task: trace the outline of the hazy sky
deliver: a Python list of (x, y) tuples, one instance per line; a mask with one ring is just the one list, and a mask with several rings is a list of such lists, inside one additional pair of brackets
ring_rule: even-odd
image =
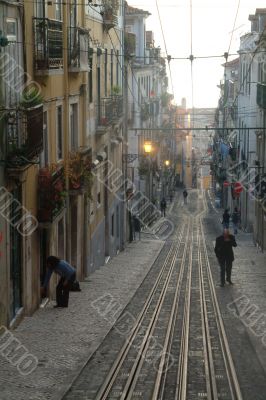
[[(240, 4), (233, 35), (232, 32), (239, 0), (192, 0), (192, 53), (194, 57), (223, 55), (229, 48), (230, 39), (232, 38), (230, 53), (236, 53), (239, 47), (239, 37), (250, 30), (250, 23), (248, 16), (255, 13), (256, 8), (266, 8), (266, 0), (240, 0)], [(189, 57), (191, 52), (190, 0), (157, 0), (166, 44), (167, 53), (173, 57)], [(226, 60), (222, 58), (194, 59), (193, 65), (194, 107), (216, 107), (219, 96), (219, 90), (217, 86), (223, 77), (223, 69), (221, 65)], [(191, 107), (191, 64), (189, 60), (174, 60), (170, 61), (174, 92), (175, 103), (180, 104), (182, 96), (187, 98), (188, 107)], [(147, 18), (147, 30), (154, 30), (155, 44), (165, 50), (164, 43), (159, 21), (156, 0), (128, 0), (129, 5), (147, 10), (153, 14)], [(169, 80), (169, 91), (172, 92), (171, 87)], [(229, 60), (237, 57), (233, 56)]]

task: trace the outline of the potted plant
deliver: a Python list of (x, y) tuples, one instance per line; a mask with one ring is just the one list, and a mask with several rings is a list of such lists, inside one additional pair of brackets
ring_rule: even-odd
[(56, 169), (55, 171), (52, 165), (49, 169), (49, 167), (41, 168), (39, 172), (38, 181), (39, 206), (38, 209), (38, 220), (41, 222), (52, 222), (53, 220), (63, 208), (65, 204), (65, 199), (66, 195), (65, 188), (65, 182), (62, 167)]
[(29, 109), (34, 108), (38, 106), (41, 106), (43, 102), (43, 97), (38, 87), (34, 86), (30, 86), (30, 87), (25, 89), (23, 92), (20, 102), (20, 106), (24, 109)]
[(111, 94), (114, 96), (122, 95), (121, 94), (121, 90), (120, 86), (116, 85), (114, 85), (111, 90)]

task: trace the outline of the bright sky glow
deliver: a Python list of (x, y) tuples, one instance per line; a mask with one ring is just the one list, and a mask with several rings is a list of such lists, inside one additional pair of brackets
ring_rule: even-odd
[[(194, 57), (223, 55), (228, 49), (232, 34), (230, 53), (237, 53), (240, 36), (250, 30), (249, 14), (254, 14), (257, 8), (266, 8), (265, 0), (240, 0), (240, 5), (233, 35), (232, 32), (238, 4), (238, 0), (192, 0), (192, 53)], [(173, 57), (189, 57), (191, 53), (190, 0), (157, 0), (167, 48), (167, 53)], [(223, 77), (223, 69), (221, 65), (226, 60), (222, 58), (199, 59), (193, 60), (194, 107), (216, 107), (218, 102), (219, 94), (218, 84)], [(186, 97), (188, 107), (192, 106), (191, 73), (190, 60), (172, 60), (170, 63), (176, 104), (181, 104), (181, 97)], [(134, 7), (141, 8), (152, 13), (147, 19), (146, 30), (154, 30), (155, 40), (155, 45), (161, 47), (164, 54), (165, 49), (159, 21), (156, 0), (128, 0), (128, 4)], [(169, 91), (172, 92), (171, 86), (169, 80)], [(229, 60), (238, 57), (233, 55)]]

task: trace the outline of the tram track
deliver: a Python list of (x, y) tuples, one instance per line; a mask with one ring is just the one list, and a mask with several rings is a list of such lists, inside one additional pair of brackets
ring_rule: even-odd
[[(206, 214), (207, 205), (205, 193), (201, 191), (200, 201), (202, 206), (199, 210), (198, 203), (194, 215), (184, 215), (184, 222), (179, 230), (168, 242), (169, 249), (155, 281), (137, 318), (100, 387), (93, 396), (81, 398), (89, 400), (119, 399), (124, 400), (190, 400), (204, 398), (209, 400), (222, 399), (242, 400), (242, 396), (231, 354), (216, 294), (210, 266), (204, 234), (202, 217)], [(64, 399), (68, 400), (67, 393)]]
[[(149, 348), (151, 344), (151, 338), (155, 338), (154, 331), (163, 307), (166, 301), (166, 296), (169, 296), (169, 285), (174, 274), (178, 274), (175, 268), (178, 253), (181, 249), (182, 242), (185, 245), (183, 251), (185, 252), (190, 230), (190, 225), (188, 226), (183, 226), (178, 240), (173, 242), (160, 274), (140, 314), (136, 323), (127, 339), (105, 381), (97, 395), (96, 400), (104, 400), (117, 394), (122, 386), (123, 388), (119, 397), (121, 399), (132, 398), (139, 376), (144, 364), (149, 358)], [(163, 275), (166, 270), (166, 276)]]

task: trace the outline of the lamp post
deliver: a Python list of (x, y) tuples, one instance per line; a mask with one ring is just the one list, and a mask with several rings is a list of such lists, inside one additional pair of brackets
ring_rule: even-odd
[(151, 162), (151, 154), (153, 150), (152, 143), (153, 142), (147, 141), (145, 142), (144, 143), (144, 153), (148, 156), (149, 162), (149, 169), (147, 183), (147, 192), (150, 203), (152, 200), (152, 179)]
[(167, 170), (170, 165), (170, 161), (169, 160), (165, 160), (164, 163), (165, 169), (163, 175), (163, 197), (167, 196), (168, 192), (167, 194), (167, 184), (169, 176), (168, 175)]

